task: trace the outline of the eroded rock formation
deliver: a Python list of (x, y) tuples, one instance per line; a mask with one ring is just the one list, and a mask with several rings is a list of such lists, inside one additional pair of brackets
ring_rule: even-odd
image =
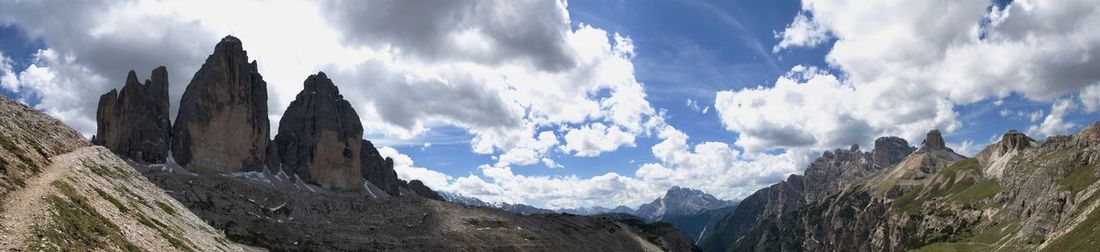
[(179, 112), (173, 126), (173, 139), (172, 148), (175, 159), (179, 164), (194, 172), (227, 172), (257, 170), (262, 168), (267, 157), (270, 132), (268, 117), (266, 83), (258, 72), (256, 61), (250, 62), (240, 40), (228, 35), (216, 45), (215, 49), (192, 79), (181, 99)]
[(142, 84), (133, 70), (129, 72), (123, 88), (119, 91), (113, 89), (100, 97), (97, 112), (97, 133), (93, 143), (106, 147), (122, 157), (141, 163), (149, 164), (154, 163), (164, 163), (168, 156), (170, 144), (171, 126), (169, 119), (169, 113), (168, 81), (166, 68), (162, 66), (152, 70), (151, 78)]
[(307, 78), (304, 83), (304, 88), (289, 106), (280, 121), (279, 131), (274, 140), (282, 165), (283, 171), (328, 189), (351, 190), (359, 190), (363, 187), (362, 138), (363, 128), (358, 116), (348, 101), (343, 98), (338, 89), (324, 73), (320, 72)]

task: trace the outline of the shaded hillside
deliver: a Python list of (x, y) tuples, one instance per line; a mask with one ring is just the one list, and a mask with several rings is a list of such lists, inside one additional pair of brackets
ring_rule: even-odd
[(241, 247), (225, 238), (219, 231), (209, 226), (131, 168), (122, 160), (103, 147), (88, 147), (86, 141), (72, 130), (55, 120), (4, 97), (0, 97), (0, 113), (5, 115), (0, 131), (5, 137), (16, 136), (16, 143), (5, 149), (7, 154), (18, 153), (29, 156), (26, 160), (5, 156), (1, 158), (6, 172), (20, 176), (4, 176), (3, 180), (18, 184), (18, 188), (6, 191), (0, 211), (0, 232), (4, 238), (0, 245), (2, 250), (66, 250), (79, 251), (86, 250), (167, 251), (171, 250), (194, 251), (241, 251)]
[[(873, 150), (865, 152), (855, 145), (848, 149), (839, 149), (824, 152), (822, 156), (813, 161), (802, 175), (792, 175), (787, 180), (757, 191), (741, 201), (733, 212), (718, 222), (700, 238), (700, 245), (706, 251), (723, 251), (729, 249), (737, 242), (746, 238), (753, 229), (759, 226), (766, 226), (793, 210), (832, 194), (836, 193), (867, 176), (899, 162), (914, 150), (904, 139), (893, 137), (883, 137), (876, 140)], [(783, 236), (788, 234), (774, 234), (773, 236), (750, 238), (768, 240), (777, 235)]]
[(753, 226), (742, 238), (730, 241), (725, 248), (708, 247), (707, 250), (753, 251), (767, 250), (818, 251), (900, 251), (907, 250), (950, 251), (1085, 251), (1094, 249), (1100, 239), (1096, 231), (1100, 224), (1097, 212), (1096, 192), (1100, 187), (1097, 173), (1100, 166), (1100, 123), (1096, 123), (1071, 136), (1052, 137), (1043, 142), (1038, 142), (1019, 132), (1011, 131), (1005, 134), (1000, 141), (987, 147), (974, 158), (965, 158), (943, 148), (918, 151), (897, 165), (876, 173), (838, 193), (796, 209), (791, 209), (765, 222)]

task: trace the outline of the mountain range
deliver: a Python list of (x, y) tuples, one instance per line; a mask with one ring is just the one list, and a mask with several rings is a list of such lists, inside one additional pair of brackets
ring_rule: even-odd
[(392, 158), (382, 157), (372, 143), (362, 138), (362, 122), (334, 82), (321, 72), (305, 77), (302, 90), (287, 108), (272, 139), (268, 117), (266, 84), (255, 60), (250, 60), (241, 40), (227, 35), (217, 45), (187, 85), (175, 120), (169, 120), (168, 68), (155, 67), (149, 79), (141, 83), (135, 71), (130, 71), (122, 88), (100, 95), (97, 111), (97, 131), (90, 141), (55, 119), (0, 96), (0, 166), (0, 214), (0, 249), (11, 250), (237, 251), (250, 250), (400, 250), (423, 251), (543, 250), (688, 251), (695, 247), (673, 226), (610, 217), (545, 214), (521, 215), (498, 209), (471, 207), (445, 201), (442, 196), (419, 181), (398, 179)]
[(89, 140), (59, 121), (18, 102), (0, 96), (0, 208), (0, 250), (151, 251), (354, 250), (459, 251), (694, 251), (1093, 251), (1100, 240), (1100, 200), (1100, 121), (1071, 134), (1038, 140), (1012, 129), (971, 158), (947, 147), (940, 130), (929, 130), (918, 149), (899, 137), (879, 137), (868, 151), (857, 145), (824, 151), (801, 172), (738, 201), (722, 200), (698, 190), (673, 186), (662, 196), (635, 209), (623, 206), (548, 210), (521, 204), (490, 203), (455, 193), (437, 192), (420, 181), (398, 179), (392, 158), (382, 156), (372, 142), (363, 139), (363, 122), (334, 82), (323, 71), (305, 77), (301, 91), (289, 105), (272, 137), (268, 116), (267, 87), (256, 60), (250, 60), (240, 40), (229, 35), (220, 41), (187, 85), (175, 118), (170, 118), (168, 68), (156, 67), (144, 82), (131, 70), (121, 88), (99, 95), (96, 135)]

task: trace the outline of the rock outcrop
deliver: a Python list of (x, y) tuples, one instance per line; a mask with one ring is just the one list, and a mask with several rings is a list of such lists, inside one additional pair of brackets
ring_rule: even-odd
[[(760, 190), (742, 200), (731, 214), (714, 224), (713, 230), (706, 232), (700, 239), (700, 244), (706, 251), (724, 251), (744, 243), (761, 242), (774, 242), (780, 237), (790, 236), (777, 229), (769, 228), (778, 225), (789, 225), (791, 212), (808, 204), (837, 193), (868, 176), (896, 164), (912, 153), (914, 149), (903, 139), (895, 137), (883, 137), (876, 140), (873, 152), (863, 152), (856, 144), (847, 149), (837, 149), (825, 152), (810, 164), (802, 175), (792, 175), (784, 181)], [(784, 245), (783, 249), (792, 249), (791, 245)]]
[(112, 90), (100, 97), (97, 112), (97, 133), (94, 139), (94, 144), (104, 146), (120, 156), (143, 164), (163, 163), (167, 160), (170, 144), (171, 131), (167, 69), (162, 66), (155, 68), (152, 72), (151, 77), (142, 84), (133, 70), (128, 73), (125, 83), (121, 91)]
[(273, 142), (277, 147), (277, 151), (284, 173), (297, 175), (301, 179), (320, 185), (325, 188), (349, 191), (361, 190), (363, 186), (362, 126), (358, 116), (348, 101), (343, 98), (338, 89), (324, 73), (320, 72), (307, 78), (304, 82), (304, 88), (289, 106), (280, 121), (278, 133)]
[(398, 177), (394, 167), (393, 159), (388, 157), (383, 158), (376, 148), (370, 141), (362, 140), (362, 145), (361, 158), (363, 162), (362, 169), (362, 174), (370, 183), (386, 192), (387, 194), (396, 196), (400, 194), (400, 190), (403, 184)]
[(214, 51), (195, 74), (182, 97), (179, 112), (173, 126), (172, 150), (176, 162), (192, 171), (199, 172), (227, 172), (257, 170), (262, 169), (267, 158), (270, 133), (268, 117), (266, 83), (258, 72), (256, 61), (250, 62), (240, 40), (228, 35), (216, 45)]
[(446, 201), (443, 197), (425, 185), (419, 180), (413, 180), (407, 182), (407, 188), (413, 192), (417, 195), (425, 198), (440, 201)]

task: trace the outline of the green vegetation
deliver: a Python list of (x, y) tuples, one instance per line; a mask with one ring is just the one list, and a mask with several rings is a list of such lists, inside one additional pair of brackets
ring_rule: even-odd
[(69, 199), (67, 200), (56, 195), (49, 195), (46, 200), (53, 210), (52, 221), (48, 227), (38, 226), (33, 226), (33, 233), (36, 238), (30, 240), (27, 249), (37, 251), (75, 251), (108, 250), (115, 248), (125, 251), (141, 251), (138, 247), (126, 240), (122, 235), (119, 227), (102, 216), (88, 203), (87, 199), (76, 193), (73, 187), (63, 181), (58, 180), (50, 183)]
[(1066, 167), (1070, 169), (1066, 174), (1062, 181), (1061, 185), (1063, 190), (1069, 190), (1075, 193), (1082, 191), (1097, 180), (1096, 172), (1095, 166), (1082, 165)]
[(124, 206), (119, 200), (103, 191), (103, 190), (96, 188), (94, 188), (98, 195), (106, 200), (119, 209), (120, 212), (125, 213), (129, 212), (129, 209)]
[(918, 212), (922, 206), (922, 201), (917, 201), (917, 197), (923, 188), (923, 186), (919, 186), (907, 192), (902, 195), (893, 201), (893, 207), (907, 213), (914, 213)]
[(38, 173), (41, 172), (41, 168), (31, 159), (26, 155), (27, 153), (21, 149), (8, 137), (0, 136), (0, 145), (6, 150), (16, 156), (17, 159), (34, 173)]
[(173, 208), (169, 205), (165, 203), (160, 201), (156, 201), (157, 206), (165, 212), (171, 214), (171, 215), (175, 215), (177, 214), (174, 208)]
[(996, 180), (990, 179), (984, 179), (979, 182), (974, 184), (971, 186), (966, 188), (960, 192), (951, 196), (951, 199), (963, 203), (968, 203), (972, 204), (979, 201), (992, 197), (1001, 191), (1001, 186)]

